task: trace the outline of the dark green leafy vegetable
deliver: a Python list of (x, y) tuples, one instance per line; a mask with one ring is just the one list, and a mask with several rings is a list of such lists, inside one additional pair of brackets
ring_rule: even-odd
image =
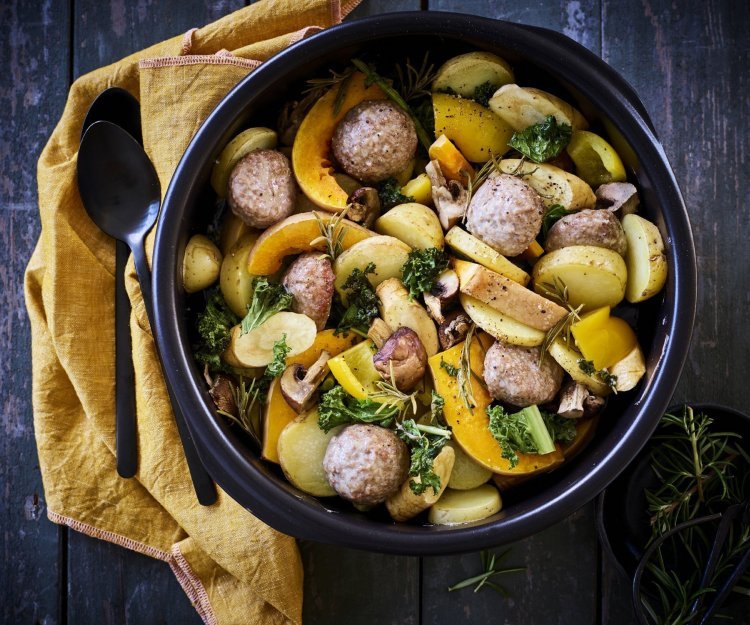
[(510, 141), (509, 145), (534, 162), (541, 163), (557, 156), (569, 143), (572, 133), (572, 127), (567, 124), (558, 124), (555, 117), (550, 115), (541, 123), (530, 126), (521, 131), (514, 133)]
[(347, 292), (348, 306), (342, 316), (337, 328), (337, 333), (351, 329), (362, 334), (366, 334), (373, 319), (379, 315), (379, 300), (371, 284), (367, 278), (367, 274), (375, 272), (375, 263), (369, 263), (363, 271), (356, 267), (343, 284), (343, 289)]
[(489, 417), (489, 430), (501, 446), (502, 457), (508, 460), (512, 469), (518, 464), (518, 452), (526, 454), (546, 454), (555, 451), (554, 443), (538, 407), (534, 405), (527, 407), (516, 413), (508, 413), (501, 405), (487, 407), (487, 413)]
[(438, 423), (444, 421), (444, 413), (443, 413), (445, 402), (444, 398), (433, 389), (431, 393), (430, 416), (431, 423)]
[(553, 441), (558, 441), (564, 443), (572, 442), (575, 439), (577, 434), (575, 420), (561, 416), (557, 414), (544, 411), (540, 411), (543, 419)]
[(544, 239), (546, 239), (549, 231), (556, 222), (564, 216), (576, 213), (578, 211), (565, 209), (561, 204), (553, 204), (547, 208), (542, 223), (542, 235)]
[(489, 103), (497, 88), (489, 81), (487, 81), (475, 87), (473, 99), (483, 106), (488, 107)]
[(407, 203), (414, 202), (414, 197), (403, 195), (400, 190), (400, 186), (394, 178), (389, 178), (378, 185), (378, 193), (382, 209), (383, 210), (387, 210), (397, 205)]
[(407, 259), (402, 268), (402, 281), (409, 291), (409, 296), (411, 300), (425, 292), (432, 291), (437, 281), (438, 275), (448, 267), (449, 261), (448, 255), (444, 251), (437, 248), (428, 248), (423, 250), (417, 249), (410, 252)]
[(291, 349), (286, 342), (287, 335), (285, 333), (280, 340), (274, 342), (273, 349), (273, 358), (272, 362), (268, 364), (265, 370), (265, 376), (272, 379), (281, 375), (286, 367), (286, 358)]
[(291, 306), (294, 297), (286, 291), (282, 285), (271, 283), (264, 277), (256, 277), (253, 282), (253, 297), (247, 313), (241, 323), (241, 336), (259, 326), (276, 313), (286, 310)]
[(616, 394), (617, 376), (604, 369), (597, 371), (593, 362), (582, 358), (578, 360), (578, 366), (584, 373), (590, 376), (597, 376), (601, 381), (609, 386)]
[(411, 479), (409, 483), (410, 488), (414, 494), (421, 495), (430, 486), (436, 495), (441, 487), (441, 481), (439, 477), (433, 470), (434, 460), (451, 436), (451, 430), (427, 425), (419, 425), (412, 419), (408, 419), (397, 425), (397, 432), (400, 438), (410, 447), (411, 459), (409, 473), (410, 477), (420, 477), (419, 481)]
[(582, 359), (578, 359), (578, 365), (581, 371), (587, 375), (592, 376), (596, 374), (597, 372), (595, 367), (593, 361)]
[(222, 361), (221, 356), (230, 341), (230, 329), (239, 322), (239, 318), (230, 310), (220, 292), (217, 291), (210, 296), (205, 309), (198, 317), (197, 328), (200, 339), (195, 352), (196, 359), (203, 364), (208, 366), (211, 371), (227, 371), (227, 365)]
[(337, 385), (329, 391), (322, 394), (319, 404), (319, 427), (326, 432), (335, 427), (353, 423), (369, 423), (388, 427), (392, 426), (400, 410), (399, 406), (392, 404), (380, 403), (365, 399), (357, 399), (348, 394), (342, 387)]
[(452, 377), (457, 377), (459, 373), (460, 369), (441, 359), (440, 366), (443, 369)]

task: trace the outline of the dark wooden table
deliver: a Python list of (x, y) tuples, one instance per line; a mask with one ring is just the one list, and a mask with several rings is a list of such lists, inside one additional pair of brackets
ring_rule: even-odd
[[(47, 521), (35, 446), (30, 401), (30, 337), (23, 299), (22, 275), (39, 231), (35, 177), (36, 161), (63, 108), (68, 88), (74, 78), (152, 43), (213, 20), (243, 5), (242, 0), (143, 0), (136, 4), (120, 0), (7, 0), (0, 4), (0, 110), (0, 311), (0, 373), (2, 377), (0, 435), (0, 545), (0, 622), (32, 625), (135, 623), (139, 625), (199, 623), (198, 617), (165, 564), (57, 526)], [(422, 9), (462, 11), (548, 27), (574, 38), (606, 60), (634, 85), (650, 112), (683, 191), (694, 229), (700, 278), (697, 319), (691, 351), (674, 400), (711, 401), (746, 408), (747, 355), (750, 351), (750, 248), (750, 188), (747, 172), (750, 142), (750, 3), (743, 1), (678, 2), (663, 0), (364, 0), (354, 16), (390, 11)], [(509, 576), (504, 581), (512, 596), (507, 600), (491, 591), (446, 593), (447, 585), (479, 571), (478, 554), (420, 559), (368, 554), (310, 543), (301, 545), (305, 567), (305, 623), (369, 624), (508, 623), (584, 625), (598, 623), (617, 625), (633, 622), (626, 579), (620, 578), (597, 544), (592, 503), (549, 530), (513, 545), (507, 562), (526, 566), (526, 572)]]

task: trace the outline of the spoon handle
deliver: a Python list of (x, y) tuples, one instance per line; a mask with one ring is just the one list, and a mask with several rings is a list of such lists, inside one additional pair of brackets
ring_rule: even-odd
[(129, 252), (127, 244), (117, 239), (116, 244), (115, 279), (115, 393), (116, 457), (118, 474), (125, 478), (133, 477), (137, 470), (137, 436), (134, 385), (134, 372), (132, 358), (132, 347), (129, 321), (131, 308), (125, 286), (124, 273)]
[[(215, 487), (212, 479), (206, 470), (199, 456), (181, 409), (176, 397), (164, 370), (164, 364), (158, 352), (158, 345), (155, 341), (156, 349), (175, 419), (193, 484), (199, 502), (206, 507), (215, 503), (217, 497)], [(145, 307), (151, 328), (155, 328), (151, 282), (151, 275), (142, 241), (131, 247)]]

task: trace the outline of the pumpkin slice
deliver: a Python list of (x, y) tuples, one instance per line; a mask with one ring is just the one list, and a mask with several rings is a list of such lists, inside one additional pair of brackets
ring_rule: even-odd
[[(473, 376), (471, 382), (476, 405), (471, 411), (467, 408), (460, 394), (457, 378), (450, 375), (444, 366), (440, 366), (442, 361), (454, 367), (460, 367), (462, 343), (448, 350), (429, 358), (428, 362), (436, 390), (445, 400), (444, 415), (453, 432), (453, 438), (472, 459), (494, 473), (509, 475), (530, 475), (550, 470), (564, 461), (563, 455), (559, 449), (551, 453), (543, 455), (518, 453), (518, 464), (511, 470), (509, 461), (502, 457), (502, 449), (489, 430), (489, 418), (486, 411), (492, 400), (484, 386)], [(470, 358), (472, 371), (482, 380), (484, 352), (478, 341), (473, 341), (471, 347)]]
[(293, 145), (292, 162), (294, 174), (303, 193), (315, 204), (326, 211), (339, 212), (345, 209), (349, 194), (341, 188), (333, 175), (330, 147), (335, 128), (348, 111), (361, 102), (368, 100), (383, 100), (388, 96), (376, 85), (365, 87), (365, 75), (356, 71), (346, 85), (344, 98), (337, 112), (333, 112), (339, 93), (339, 88), (335, 87), (331, 89), (315, 103), (301, 123)]
[[(308, 212), (293, 215), (272, 226), (263, 232), (254, 245), (248, 257), (247, 271), (252, 275), (260, 276), (273, 274), (281, 268), (285, 256), (292, 254), (299, 254), (316, 250), (325, 250), (325, 242), (321, 237), (320, 221), (327, 223), (336, 217), (323, 213)], [(349, 220), (341, 220), (341, 226), (343, 233), (341, 240), (342, 249), (346, 250), (358, 242), (376, 234)]]

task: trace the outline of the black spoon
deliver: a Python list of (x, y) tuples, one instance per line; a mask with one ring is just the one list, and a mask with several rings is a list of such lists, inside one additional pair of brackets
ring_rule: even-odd
[[(109, 122), (99, 121), (91, 125), (85, 133), (78, 153), (78, 183), (81, 196), (88, 209), (97, 214), (96, 222), (105, 233), (128, 244), (132, 253), (150, 326), (155, 327), (154, 320), (151, 276), (144, 245), (146, 236), (156, 221), (160, 206), (160, 184), (154, 167), (140, 144), (121, 128)], [(167, 388), (192, 479), (199, 503), (210, 506), (217, 499), (213, 482), (201, 462), (179, 405), (168, 381)]]
[[(137, 428), (134, 387), (134, 373), (132, 359), (132, 347), (129, 323), (130, 315), (130, 305), (125, 286), (124, 274), (129, 252), (126, 242), (115, 239), (115, 278), (115, 418), (117, 471), (120, 476), (126, 478), (133, 477), (137, 470), (138, 451), (137, 446)], [(140, 143), (142, 138), (141, 127), (140, 106), (137, 100), (126, 90), (118, 87), (111, 87), (100, 93), (92, 103), (85, 117), (81, 133), (82, 138), (88, 128), (97, 121), (109, 121), (121, 127)], [(99, 214), (91, 212), (87, 209), (92, 220), (101, 228), (97, 221)]]

